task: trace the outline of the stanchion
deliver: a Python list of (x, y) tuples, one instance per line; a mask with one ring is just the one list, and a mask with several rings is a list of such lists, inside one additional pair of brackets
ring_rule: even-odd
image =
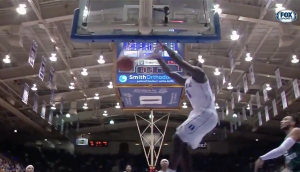
[[(134, 114), (139, 134), (145, 155), (150, 171), (151, 172), (151, 168), (154, 171), (157, 163), (158, 157), (160, 153), (163, 143), (164, 138), (166, 131), (169, 119), (170, 113), (169, 113), (154, 121), (154, 117), (153, 110), (152, 110), (149, 116), (150, 120), (148, 120), (142, 117), (137, 114)], [(156, 123), (165, 118), (167, 118), (163, 133), (157, 126)], [(148, 123), (147, 127), (142, 131), (140, 129), (138, 117), (139, 118)], [(144, 135), (149, 128), (150, 130), (150, 137), (145, 138)], [(155, 135), (159, 134), (160, 136), (158, 139), (157, 138), (156, 140), (154, 135)], [(158, 152), (155, 151), (155, 147), (159, 147)], [(154, 133), (154, 127), (158, 132), (159, 133)], [(146, 147), (150, 147), (149, 148), (147, 152)]]

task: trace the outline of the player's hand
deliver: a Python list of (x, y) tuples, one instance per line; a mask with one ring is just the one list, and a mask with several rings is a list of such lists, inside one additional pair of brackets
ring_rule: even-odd
[(264, 161), (260, 158), (258, 158), (255, 163), (255, 165), (254, 172), (257, 172), (259, 168), (262, 168)]

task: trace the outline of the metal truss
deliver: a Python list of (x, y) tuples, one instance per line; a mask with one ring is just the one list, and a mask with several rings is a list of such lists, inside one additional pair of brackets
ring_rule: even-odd
[[(153, 110), (152, 110), (149, 116), (150, 120), (148, 120), (135, 113), (134, 115), (135, 117), (137, 127), (145, 155), (148, 165), (151, 169), (154, 169), (157, 163), (158, 158), (162, 147), (165, 135), (169, 120), (170, 113), (168, 113), (160, 118), (156, 120), (154, 120)], [(155, 124), (165, 118), (167, 118), (164, 129), (162, 132), (157, 126), (158, 125)], [(140, 129), (139, 122), (138, 118), (143, 119), (141, 120), (147, 122), (148, 125), (147, 126), (142, 132)], [(154, 134), (158, 134), (154, 132), (154, 129), (156, 129), (160, 135), (160, 136), (156, 141)], [(144, 135), (146, 132), (147, 134), (150, 129), (150, 138), (145, 138)], [(158, 152), (156, 152), (155, 147), (158, 146), (159, 146)], [(146, 147), (149, 147), (149, 150), (146, 150)]]

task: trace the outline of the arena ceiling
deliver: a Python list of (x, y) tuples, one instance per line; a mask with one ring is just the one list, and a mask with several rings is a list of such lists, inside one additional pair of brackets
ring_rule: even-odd
[[(39, 108), (43, 101), (47, 102), (47, 114), (51, 106), (49, 103), (51, 92), (47, 86), (47, 82), (42, 82), (38, 77), (38, 72), (42, 56), (50, 57), (56, 45), (59, 49), (56, 53), (58, 58), (57, 62), (50, 62), (56, 72), (56, 85), (55, 104), (59, 110), (60, 98), (64, 97), (64, 114), (68, 113), (71, 107), (71, 102), (76, 102), (77, 115), (72, 115), (69, 119), (62, 115), (66, 122), (72, 122), (70, 130), (76, 130), (75, 122), (79, 119), (80, 123), (79, 133), (98, 132), (105, 130), (113, 130), (136, 126), (133, 111), (124, 111), (115, 108), (118, 98), (114, 90), (107, 87), (112, 80), (112, 59), (115, 58), (112, 52), (112, 43), (74, 43), (69, 38), (74, 9), (78, 8), (78, 0), (26, 0), (22, 1), (27, 5), (27, 15), (20, 15), (15, 11), (21, 1), (18, 0), (3, 0), (0, 4), (0, 58), (10, 55), (11, 64), (2, 63), (0, 70), (0, 83), (1, 127), (6, 129), (8, 137), (16, 129), (20, 135), (29, 134), (35, 137), (44, 138), (63, 139), (60, 133), (54, 130), (50, 131), (49, 124), (36, 113), (32, 111), (34, 93), (30, 92), (28, 104), (24, 104), (21, 100), (25, 83), (30, 86), (37, 85), (39, 98)], [(256, 81), (254, 85), (249, 85), (249, 91), (242, 96), (242, 101), (236, 104), (235, 112), (241, 112), (241, 108), (247, 105), (252, 98), (255, 112), (252, 117), (247, 112), (247, 120), (231, 135), (246, 136), (252, 138), (264, 138), (273, 137), (272, 133), (277, 132), (280, 118), (287, 113), (299, 112), (300, 104), (294, 97), (292, 83), (293, 79), (300, 79), (300, 73), (299, 64), (290, 63), (293, 55), (300, 55), (300, 23), (299, 19), (291, 24), (283, 24), (276, 21), (275, 16), (275, 3), (282, 3), (285, 8), (300, 12), (300, 1), (282, 0), (275, 1), (267, 8), (266, 4), (271, 0), (223, 0), (218, 2), (222, 10), (221, 19), (222, 40), (218, 43), (208, 44), (188, 44), (189, 52), (185, 58), (197, 58), (200, 53), (205, 60), (204, 68), (214, 88), (216, 77), (214, 73), (215, 68), (223, 66), (227, 77), (233, 86), (234, 90), (228, 90), (226, 83), (217, 95), (217, 103), (223, 107), (225, 100), (230, 101), (232, 91), (236, 98), (236, 85), (242, 87), (242, 75), (249, 72), (250, 63), (253, 65)], [(268, 92), (269, 100), (277, 99), (280, 113), (275, 119), (270, 113), (272, 119), (258, 128), (255, 94), (259, 90), (263, 102), (262, 89), (267, 82), (273, 89)], [(171, 112), (169, 126), (174, 127), (184, 120), (191, 109), (187, 108)], [(28, 55), (34, 39), (39, 45), (34, 69), (28, 63)], [(284, 87), (279, 90), (276, 88), (275, 71), (279, 67)], [(235, 53), (236, 59), (234, 72), (230, 74), (229, 53), (232, 49)], [(288, 102), (288, 108), (282, 111), (280, 96), (282, 90), (286, 91)], [(215, 132), (221, 132), (223, 127), (227, 125), (229, 135), (229, 121), (232, 120), (232, 115), (227, 115)], [(102, 20), (108, 19), (111, 14), (111, 10), (104, 10), (98, 17)], [(240, 37), (237, 41), (231, 41), (230, 36), (233, 29), (237, 30)], [(246, 52), (250, 52), (253, 58), (251, 63), (244, 60)], [(100, 65), (97, 61), (102, 53), (106, 63)], [(80, 75), (84, 67), (88, 70), (89, 76)], [(75, 89), (70, 91), (69, 87), (71, 82), (75, 82)], [(95, 93), (99, 93), (100, 100), (94, 100)], [(164, 114), (167, 112), (155, 112), (154, 116)], [(149, 112), (139, 113), (147, 118)], [(83, 109), (84, 102), (88, 104), (88, 109)], [(108, 123), (114, 119), (114, 126)], [(107, 111), (108, 116), (103, 116), (104, 111)], [(278, 138), (275, 133), (274, 138)], [(47, 67), (46, 72), (50, 71)]]

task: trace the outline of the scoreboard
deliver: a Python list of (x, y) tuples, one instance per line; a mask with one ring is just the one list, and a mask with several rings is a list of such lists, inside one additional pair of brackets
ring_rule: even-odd
[[(135, 67), (132, 72), (138, 74), (164, 74), (164, 72), (162, 68), (160, 66), (157, 60), (153, 59), (139, 59), (141, 60), (137, 60)], [(169, 67), (170, 67), (172, 71), (177, 72), (183, 72), (183, 71), (174, 61), (170, 60), (168, 60), (167, 63)]]
[[(117, 43), (117, 57), (118, 59), (121, 53), (121, 56), (135, 57), (134, 68), (130, 71), (121, 71), (116, 68), (116, 78), (115, 82), (118, 89), (118, 93), (122, 101), (122, 108), (130, 110), (142, 109), (146, 110), (155, 109), (179, 109), (183, 88), (175, 83), (175, 81), (168, 76), (163, 70), (156, 59), (150, 59), (144, 58), (150, 56), (156, 46), (156, 43)], [(183, 69), (180, 67), (171, 59), (166, 51), (160, 51), (162, 58), (173, 71), (179, 73), (177, 74), (183, 75)], [(167, 46), (176, 52), (182, 57), (184, 58), (184, 43), (165, 43), (166, 47)], [(147, 87), (151, 85), (156, 87)]]
[[(116, 80), (116, 85), (137, 84), (176, 84), (173, 79), (166, 75), (160, 66), (156, 59), (150, 59), (142, 58), (148, 56), (153, 52), (151, 51), (156, 45), (156, 43), (118, 43), (117, 50), (118, 57), (121, 52), (124, 56), (135, 57), (139, 57), (139, 59), (135, 61), (134, 68), (130, 71), (121, 71), (117, 69)], [(171, 59), (166, 51), (162, 51), (161, 54), (162, 58), (168, 65), (173, 71), (183, 75), (183, 71), (181, 67), (180, 67)], [(165, 43), (165, 45), (177, 52), (182, 58), (184, 53), (184, 45), (181, 43)]]
[(88, 145), (91, 147), (108, 147), (108, 142), (107, 141), (95, 140), (89, 140)]

